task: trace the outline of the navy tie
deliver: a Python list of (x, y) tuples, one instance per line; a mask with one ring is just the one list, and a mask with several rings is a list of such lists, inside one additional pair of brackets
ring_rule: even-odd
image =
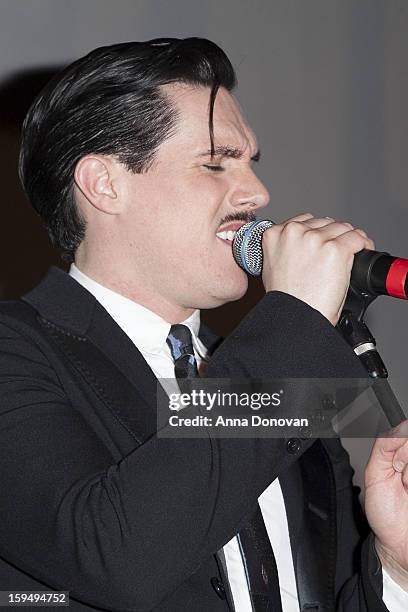
[(194, 354), (191, 331), (186, 325), (180, 324), (172, 325), (166, 341), (169, 347), (174, 361), (175, 371), (175, 376), (177, 379), (192, 378), (198, 377), (197, 363)]

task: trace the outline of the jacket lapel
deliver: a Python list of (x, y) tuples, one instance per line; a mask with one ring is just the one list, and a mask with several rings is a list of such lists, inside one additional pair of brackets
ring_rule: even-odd
[[(336, 549), (336, 491), (332, 467), (327, 453), (321, 441), (317, 439), (314, 444), (303, 454), (296, 466), (299, 471), (295, 477), (302, 491), (298, 499), (302, 501), (302, 511), (300, 520), (297, 512), (294, 529), (295, 541), (291, 538), (300, 607), (302, 609), (314, 604), (320, 612), (329, 612), (335, 609), (334, 597), (335, 593)], [(289, 511), (288, 519), (292, 518)]]
[(156, 378), (141, 354), (128, 337), (96, 299), (78, 282), (59, 268), (52, 267), (42, 283), (21, 298), (36, 309), (40, 316), (40, 323), (47, 334), (103, 403), (111, 417), (122, 426), (123, 434), (117, 442), (125, 454), (152, 435), (156, 429)]

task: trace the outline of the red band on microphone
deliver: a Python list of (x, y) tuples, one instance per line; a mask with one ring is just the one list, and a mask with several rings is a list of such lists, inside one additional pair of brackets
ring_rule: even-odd
[(408, 270), (408, 259), (397, 258), (391, 265), (388, 272), (386, 280), (386, 287), (387, 293), (391, 296), (402, 299), (408, 299), (408, 297), (405, 292), (405, 283)]

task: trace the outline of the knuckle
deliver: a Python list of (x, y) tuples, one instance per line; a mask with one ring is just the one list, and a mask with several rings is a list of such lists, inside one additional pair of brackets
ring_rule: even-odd
[(269, 228), (268, 228), (263, 232), (262, 237), (262, 243), (263, 247), (267, 247), (270, 243), (271, 245), (273, 240), (274, 240), (278, 230), (278, 227), (279, 226), (275, 225)]
[(341, 244), (334, 239), (329, 241), (325, 243), (324, 248), (326, 257), (332, 257), (336, 258), (343, 254), (343, 248)]
[(367, 234), (364, 230), (360, 228), (356, 228), (355, 231), (359, 233), (362, 236), (368, 238)]
[(314, 216), (311, 213), (307, 212), (303, 212), (291, 217), (286, 219), (280, 224), (283, 226), (289, 223), (294, 222), (303, 222), (305, 218), (309, 218)]
[(301, 233), (303, 229), (303, 225), (302, 222), (294, 221), (288, 221), (284, 226), (282, 230), (282, 235), (289, 238), (294, 237), (298, 237)]
[(349, 229), (347, 230), (354, 230), (354, 226), (351, 223), (347, 222), (342, 222), (341, 224), (347, 228)]
[(337, 265), (337, 264), (344, 265), (350, 268), (353, 260), (353, 251), (346, 245), (336, 240), (334, 240), (327, 243), (327, 249), (325, 252), (325, 257), (327, 261)]
[(276, 225), (273, 226), (268, 228), (263, 232), (262, 237), (264, 240), (270, 238), (274, 232)]
[(317, 229), (309, 229), (306, 233), (305, 238), (309, 247), (314, 248), (318, 247), (321, 244), (322, 240), (321, 232)]

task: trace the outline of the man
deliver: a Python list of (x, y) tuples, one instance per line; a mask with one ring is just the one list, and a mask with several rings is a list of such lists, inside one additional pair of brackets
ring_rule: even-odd
[[(257, 142), (231, 93), (235, 74), (225, 54), (213, 43), (198, 39), (163, 39), (142, 43), (126, 43), (98, 49), (64, 69), (42, 92), (28, 113), (23, 130), (20, 173), (26, 193), (45, 223), (52, 241), (71, 264), (70, 275), (53, 267), (41, 284), (19, 301), (1, 304), (0, 354), (1, 410), (0, 583), (3, 590), (69, 590), (72, 609), (183, 611), (270, 610), (385, 610), (382, 593), (388, 602), (405, 596), (408, 564), (406, 466), (408, 459), (407, 422), (394, 435), (377, 441), (367, 471), (367, 515), (372, 529), (357, 560), (360, 539), (347, 455), (338, 442), (288, 439), (167, 439), (156, 435), (156, 378), (173, 378), (180, 361), (174, 350), (185, 333), (191, 345), (188, 364), (210, 377), (364, 377), (362, 366), (334, 328), (344, 303), (354, 253), (374, 245), (364, 232), (344, 223), (304, 214), (267, 230), (263, 238), (265, 296), (216, 351), (216, 338), (199, 324), (199, 310), (241, 298), (247, 288), (247, 278), (234, 262), (231, 251), (233, 232), (269, 201), (267, 191), (254, 174), (253, 165), (259, 157)], [(256, 516), (258, 532), (251, 531)]]

